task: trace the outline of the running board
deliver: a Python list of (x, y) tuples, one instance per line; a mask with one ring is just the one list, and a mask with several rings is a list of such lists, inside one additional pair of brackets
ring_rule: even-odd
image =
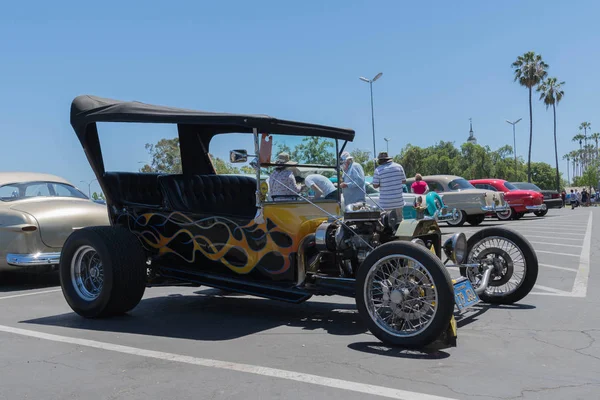
[(176, 279), (181, 281), (198, 283), (205, 286), (212, 287), (238, 293), (242, 293), (296, 304), (301, 303), (309, 299), (312, 295), (311, 293), (291, 286), (282, 286), (259, 283), (248, 279), (242, 279), (203, 272), (178, 269), (164, 267), (160, 267), (160, 275), (166, 278)]
[(340, 295), (350, 297), (355, 297), (355, 292), (356, 280), (348, 278), (341, 278), (313, 275), (310, 280), (306, 284), (307, 288), (320, 294), (333, 295)]

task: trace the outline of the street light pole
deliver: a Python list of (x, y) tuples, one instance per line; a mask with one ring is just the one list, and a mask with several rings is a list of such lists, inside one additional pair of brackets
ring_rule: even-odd
[(373, 79), (369, 79), (362, 77), (358, 78), (361, 80), (365, 82), (369, 83), (370, 87), (371, 104), (372, 118), (372, 124), (373, 144), (373, 149), (374, 159), (377, 157), (376, 152), (375, 132), (374, 121), (374, 112), (373, 97), (373, 93), (372, 84), (382, 76), (382, 74), (380, 71)]
[(384, 138), (384, 139), (386, 142), (386, 150), (388, 154), (389, 157), (389, 141), (392, 139), (388, 138)]
[(517, 170), (517, 157), (516, 144), (515, 125), (523, 118), (519, 118), (519, 119), (513, 122), (506, 120), (506, 122), (512, 125), (513, 129), (513, 136), (514, 152), (515, 172), (515, 178), (513, 179), (517, 180), (517, 175), (518, 177)]
[(88, 182), (88, 181), (81, 180), (80, 182), (82, 182), (88, 184), (88, 196), (91, 200), (91, 186), (92, 182), (97, 181), (97, 178), (95, 178)]

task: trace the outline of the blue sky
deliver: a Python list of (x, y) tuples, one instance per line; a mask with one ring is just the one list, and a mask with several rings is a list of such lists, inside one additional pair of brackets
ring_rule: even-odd
[[(600, 31), (596, 28), (600, 5), (597, 1), (458, 1), (343, 1), (275, 1), (103, 2), (39, 1), (6, 2), (0, 13), (0, 169), (48, 172), (60, 175), (76, 184), (94, 177), (69, 123), (69, 106), (74, 96), (85, 94), (214, 111), (261, 113), (283, 118), (355, 128), (357, 135), (352, 147), (372, 149), (369, 89), (359, 76), (371, 77), (381, 71), (384, 76), (374, 84), (377, 151), (386, 149), (383, 137), (391, 138), (390, 153), (395, 154), (408, 143), (425, 147), (443, 139), (463, 143), (467, 137), (471, 117), (479, 143), (495, 148), (512, 142), (512, 129), (504, 120), (524, 118), (517, 126), (517, 153), (525, 158), (528, 142), (527, 91), (514, 82), (510, 65), (518, 55), (532, 49), (541, 54), (550, 66), (549, 74), (565, 81), (565, 97), (558, 109), (559, 156), (576, 147), (570, 140), (583, 120), (592, 122), (592, 131), (600, 131), (598, 65), (600, 61)], [(147, 156), (143, 144), (170, 132), (164, 126), (153, 131), (116, 129), (104, 138), (112, 165), (134, 171)], [(533, 160), (553, 163), (552, 114), (535, 98)], [(229, 143), (220, 143), (215, 153), (225, 155)]]

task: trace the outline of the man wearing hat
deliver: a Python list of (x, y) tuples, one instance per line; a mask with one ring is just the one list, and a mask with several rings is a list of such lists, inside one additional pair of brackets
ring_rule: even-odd
[(363, 168), (360, 164), (355, 162), (349, 152), (343, 152), (340, 158), (342, 170), (344, 174), (343, 181), (340, 185), (343, 191), (344, 201), (345, 205), (347, 205), (358, 202), (365, 202), (365, 181)]
[(290, 157), (288, 153), (282, 152), (277, 157), (274, 164), (281, 164), (281, 166), (277, 166), (270, 176), (269, 181), (270, 195), (273, 201), (285, 201), (296, 200), (295, 196), (300, 192), (300, 188), (297, 186), (295, 177), (292, 170), (288, 168), (288, 166), (297, 164), (297, 162), (290, 161)]
[(404, 170), (402, 166), (392, 161), (392, 158), (388, 156), (387, 152), (381, 152), (378, 156), (378, 162), (379, 166), (375, 169), (373, 180), (373, 188), (380, 188), (379, 204), (384, 210), (389, 211), (395, 210), (397, 221), (402, 219), (402, 214), (404, 203), (402, 187), (406, 182), (406, 178)]

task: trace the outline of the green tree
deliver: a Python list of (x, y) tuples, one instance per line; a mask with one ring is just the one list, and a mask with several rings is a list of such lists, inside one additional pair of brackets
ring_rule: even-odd
[(95, 200), (105, 200), (105, 196), (104, 195), (102, 192), (98, 193), (97, 192), (93, 192), (92, 195), (92, 199)]
[(254, 168), (248, 165), (244, 165), (243, 167), (242, 165), (240, 169), (242, 173), (250, 174), (254, 174), (256, 173)]
[(151, 163), (143, 166), (140, 170), (142, 172), (152, 172), (174, 174), (178, 174), (182, 172), (180, 151), (179, 146), (179, 138), (168, 139), (162, 138), (155, 144), (146, 143), (145, 147), (152, 159)]
[(573, 142), (578, 142), (580, 146), (580, 149), (576, 158), (577, 162), (578, 168), (577, 174), (580, 175), (583, 173), (583, 163), (584, 159), (583, 154), (583, 146), (582, 144), (584, 139), (584, 135), (580, 133), (575, 135), (574, 135), (572, 139)]
[(564, 95), (562, 87), (566, 82), (558, 82), (557, 78), (551, 77), (541, 83), (537, 90), (541, 92), (540, 98), (545, 104), (547, 110), (551, 105), (553, 109), (554, 133), (555, 161), (556, 163), (556, 190), (560, 192), (560, 180), (559, 167), (557, 143), (556, 124), (556, 107), (562, 99)]
[[(580, 132), (582, 130), (584, 131), (583, 136), (583, 137), (585, 148), (587, 148), (587, 141), (589, 137), (587, 135), (587, 130), (591, 128), (591, 123), (589, 122), (582, 122), (579, 127)], [(584, 154), (584, 158), (583, 163), (584, 161), (584, 167), (587, 167), (588, 162), (589, 162), (587, 154)]]
[(596, 145), (594, 157), (595, 162), (596, 161), (600, 161), (598, 160), (599, 156), (598, 149), (598, 145), (600, 138), (600, 133), (598, 132), (594, 132), (596, 133), (591, 134), (589, 138), (592, 140), (594, 140)]
[(214, 167), (216, 174), (239, 174), (240, 170), (236, 167), (218, 157), (216, 157), (209, 153), (209, 157)]
[(365, 176), (373, 176), (374, 172), (375, 165), (372, 158), (372, 154), (369, 150), (355, 149), (350, 152), (355, 162), (359, 163), (363, 168)]
[(593, 187), (597, 187), (600, 183), (600, 175), (599, 170), (600, 164), (597, 162), (591, 162), (585, 170), (582, 176), (575, 178), (573, 184), (575, 186), (580, 186), (592, 188)]
[(531, 164), (532, 172), (532, 177), (533, 183), (542, 189), (556, 189), (554, 173), (552, 166), (544, 162), (535, 162)]
[(546, 77), (549, 66), (544, 62), (541, 56), (532, 51), (529, 51), (518, 57), (516, 61), (512, 63), (512, 67), (514, 70), (514, 80), (519, 82), (520, 85), (526, 87), (529, 93), (529, 106), (530, 130), (527, 173), (528, 177), (528, 182), (531, 182), (531, 155), (533, 134), (532, 111), (532, 89), (536, 86)]

